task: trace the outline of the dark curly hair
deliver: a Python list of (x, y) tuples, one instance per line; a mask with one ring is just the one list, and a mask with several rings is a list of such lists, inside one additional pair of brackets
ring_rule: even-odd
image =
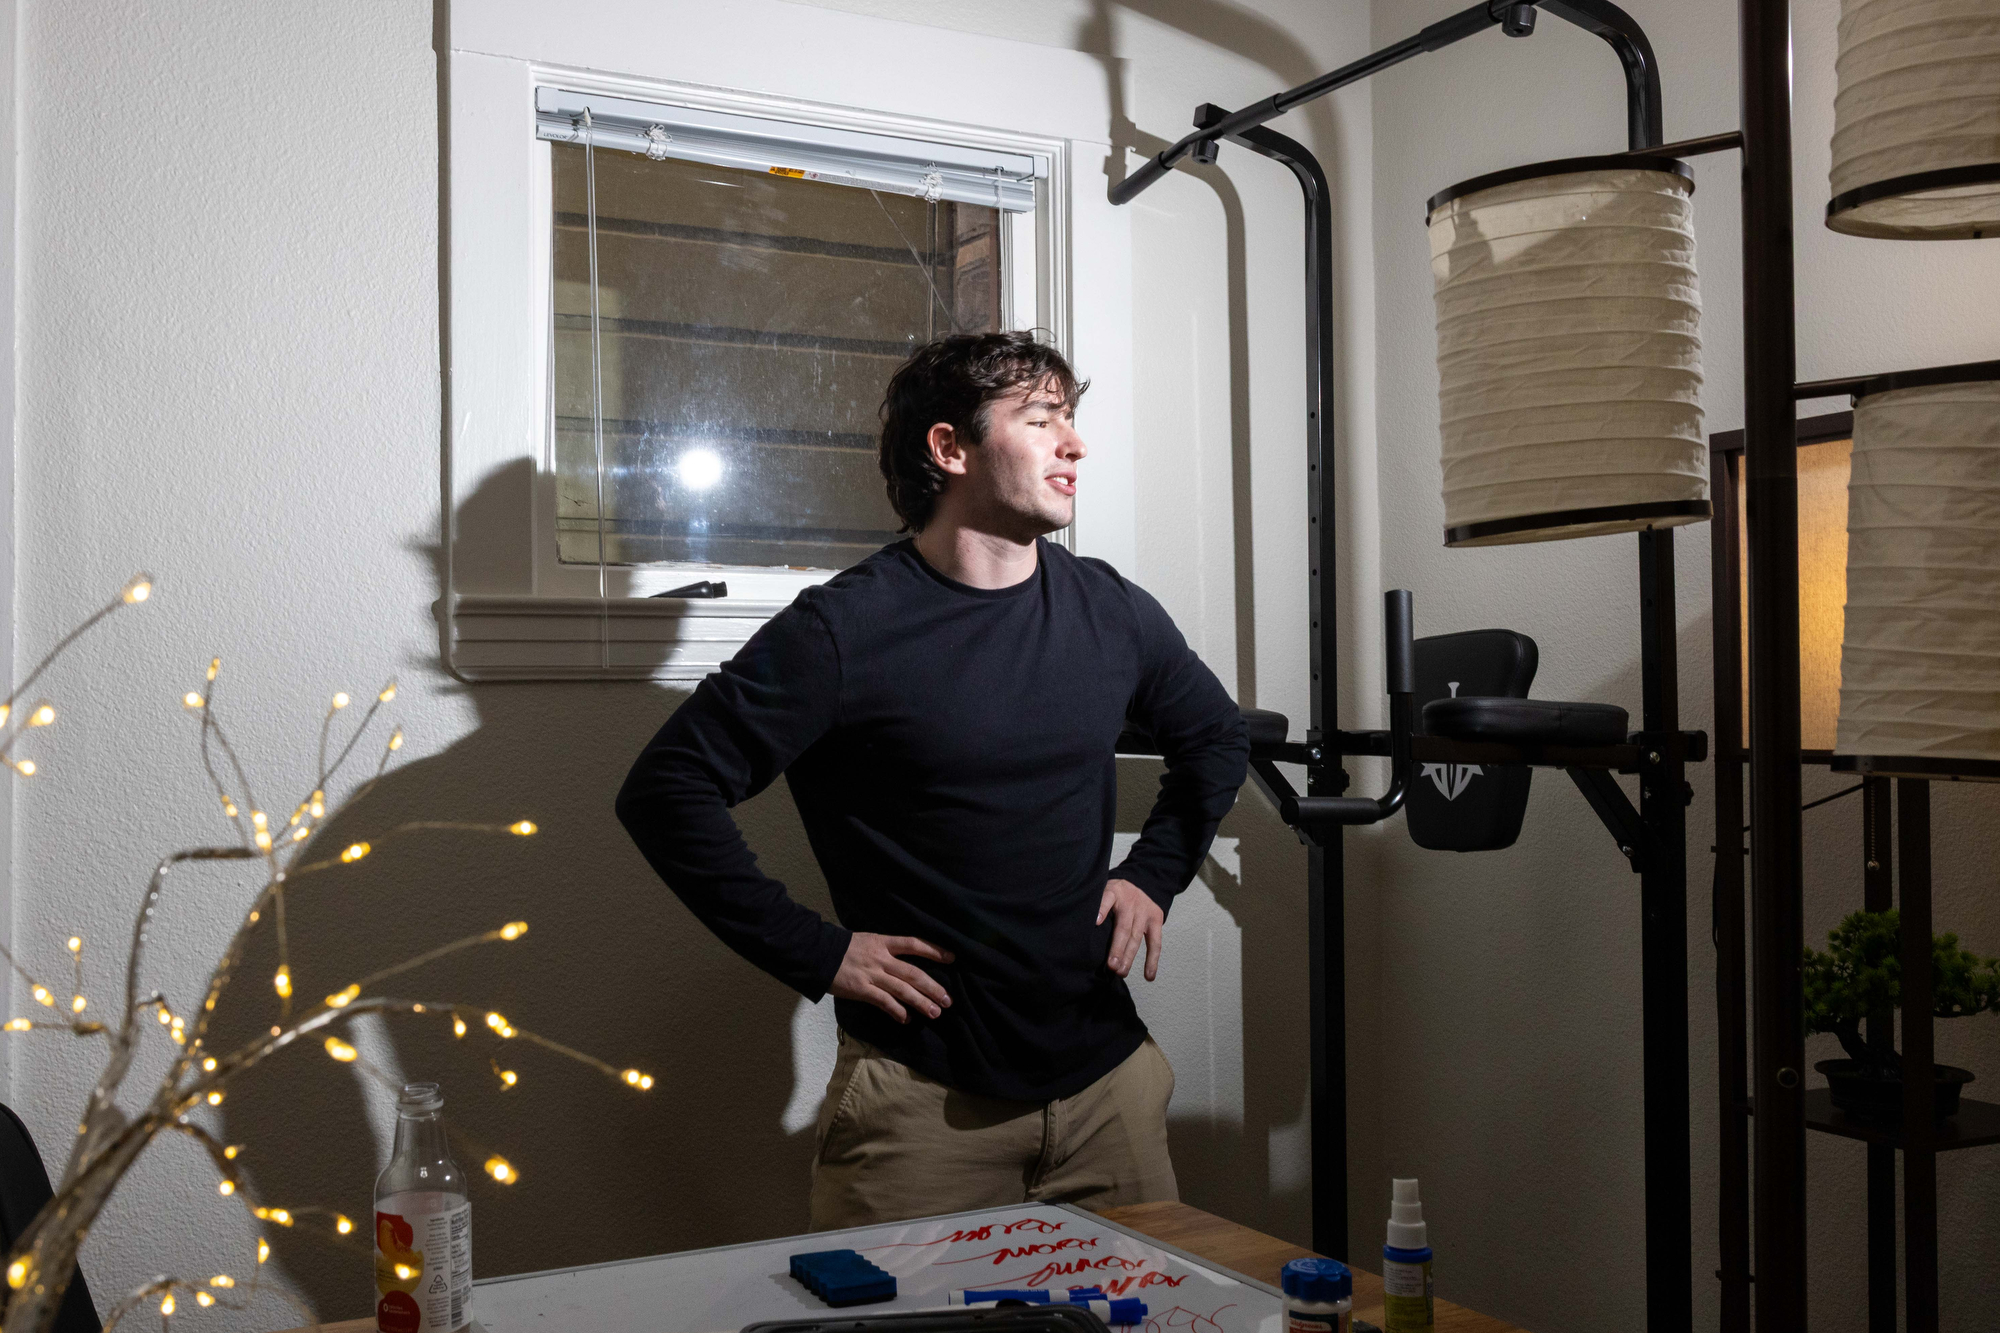
[(962, 438), (976, 445), (984, 440), (986, 405), (1013, 389), (1053, 382), (1065, 403), (1073, 407), (1089, 384), (1079, 380), (1063, 355), (1028, 331), (945, 335), (919, 348), (890, 378), (881, 410), (883, 422), (879, 458), (891, 505), (903, 523), (903, 531), (921, 532), (932, 517), (947, 478), (931, 457), (927, 436), (933, 424), (946, 423)]

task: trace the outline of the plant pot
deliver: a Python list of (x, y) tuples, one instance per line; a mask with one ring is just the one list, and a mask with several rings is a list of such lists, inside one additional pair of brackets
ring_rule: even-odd
[[(1852, 1058), (1817, 1061), (1815, 1070), (1827, 1077), (1833, 1106), (1852, 1118), (1878, 1125), (1901, 1124), (1903, 1117), (1903, 1081), (1899, 1073), (1885, 1075)], [(1963, 1086), (1976, 1078), (1971, 1071), (1958, 1067), (1940, 1064), (1934, 1065), (1933, 1117), (1937, 1123), (1948, 1119), (1958, 1111)]]

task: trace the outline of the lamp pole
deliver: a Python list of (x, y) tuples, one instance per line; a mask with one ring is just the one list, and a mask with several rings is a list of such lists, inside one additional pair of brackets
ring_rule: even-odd
[(1746, 530), (1748, 552), (1753, 1016), (1752, 1097), (1754, 1101), (1755, 1309), (1757, 1328), (1774, 1332), (1801, 1328), (1806, 1302), (1802, 875), (1797, 509), (1794, 385), (1796, 375), (1790, 81), (1789, 0), (1739, 0), (1740, 90), (1743, 143), (1742, 192)]

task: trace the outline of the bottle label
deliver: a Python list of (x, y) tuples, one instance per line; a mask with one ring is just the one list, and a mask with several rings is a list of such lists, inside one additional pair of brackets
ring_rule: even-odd
[(376, 1314), (379, 1333), (456, 1333), (471, 1320), (471, 1235), (469, 1202), (436, 1211), (376, 1212), (375, 1264), (378, 1301)]
[(1434, 1295), (1431, 1262), (1414, 1264), (1384, 1260), (1383, 1269), (1385, 1327), (1388, 1333), (1423, 1333), (1434, 1328)]
[(1287, 1333), (1349, 1333), (1351, 1326), (1351, 1312), (1332, 1314), (1319, 1312), (1307, 1313), (1287, 1309)]

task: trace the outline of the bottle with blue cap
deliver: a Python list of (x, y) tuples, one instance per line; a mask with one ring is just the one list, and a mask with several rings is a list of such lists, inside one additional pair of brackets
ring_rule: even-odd
[(1434, 1327), (1433, 1251), (1429, 1244), (1416, 1178), (1397, 1178), (1392, 1180), (1392, 1212), (1387, 1228), (1383, 1267), (1385, 1326), (1387, 1333), (1429, 1333)]
[(1282, 1270), (1281, 1283), (1285, 1298), (1286, 1333), (1350, 1333), (1352, 1305), (1352, 1274), (1346, 1265), (1336, 1260), (1321, 1258), (1302, 1258), (1289, 1261)]

